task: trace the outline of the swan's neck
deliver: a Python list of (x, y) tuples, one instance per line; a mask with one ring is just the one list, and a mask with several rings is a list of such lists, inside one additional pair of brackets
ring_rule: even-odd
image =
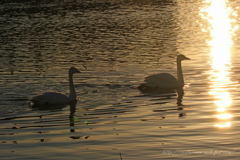
[(76, 94), (73, 82), (73, 74), (69, 73), (69, 88), (70, 92), (69, 93), (69, 97), (70, 101), (72, 101), (76, 100)]
[(178, 82), (181, 88), (182, 87), (184, 86), (184, 81), (182, 69), (181, 62), (182, 61), (177, 59), (177, 74)]

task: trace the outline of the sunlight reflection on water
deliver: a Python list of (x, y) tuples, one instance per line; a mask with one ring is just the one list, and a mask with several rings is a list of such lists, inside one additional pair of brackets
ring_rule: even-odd
[(207, 19), (209, 23), (209, 31), (211, 35), (211, 39), (208, 44), (211, 48), (210, 53), (212, 70), (210, 72), (210, 87), (209, 94), (215, 97), (215, 101), (214, 102), (216, 106), (216, 117), (218, 121), (216, 122), (215, 127), (222, 128), (231, 127), (232, 124), (231, 119), (234, 116), (228, 111), (232, 103), (232, 99), (231, 94), (229, 91), (228, 85), (232, 83), (230, 76), (231, 69), (232, 65), (231, 58), (232, 53), (231, 51), (233, 43), (232, 39), (233, 31), (232, 20), (230, 17), (232, 10), (227, 5), (225, 0), (214, 1), (216, 0), (205, 0), (210, 5), (201, 11), (207, 13), (203, 18)]

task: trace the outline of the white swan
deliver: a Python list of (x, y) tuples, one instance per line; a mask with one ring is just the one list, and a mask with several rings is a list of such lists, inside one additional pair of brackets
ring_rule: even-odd
[(177, 89), (178, 93), (179, 91), (183, 92), (182, 88), (184, 85), (184, 81), (181, 63), (181, 61), (185, 60), (189, 60), (191, 59), (181, 54), (179, 54), (176, 59), (177, 63), (177, 79), (172, 75), (168, 73), (164, 73), (156, 74), (149, 76), (145, 78), (145, 83), (141, 84), (138, 88), (141, 92), (146, 93), (164, 93), (175, 92)]
[(62, 106), (65, 106), (73, 102), (76, 102), (76, 94), (73, 82), (73, 74), (75, 73), (79, 73), (81, 72), (77, 69), (73, 67), (72, 66), (69, 70), (68, 75), (69, 73), (69, 87), (70, 93), (69, 91), (69, 96), (64, 95), (64, 94), (52, 92), (48, 92), (44, 93), (41, 95), (33, 97), (30, 101), (30, 106), (38, 108), (54, 108)]

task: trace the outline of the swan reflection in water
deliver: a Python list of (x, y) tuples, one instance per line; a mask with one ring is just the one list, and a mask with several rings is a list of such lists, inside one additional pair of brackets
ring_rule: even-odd
[[(168, 114), (168, 112), (172, 113), (172, 111), (173, 111), (178, 113), (178, 117), (181, 118), (185, 116), (186, 116), (186, 114), (184, 110), (184, 105), (182, 104), (183, 96), (184, 95), (183, 92), (181, 92), (177, 95), (176, 102), (176, 106), (172, 107), (171, 105), (171, 108), (157, 109), (156, 109), (152, 111), (157, 112), (161, 114), (164, 119), (166, 118), (166, 114)], [(170, 100), (173, 95), (168, 96), (164, 95), (160, 95), (160, 97), (165, 97), (160, 99), (161, 100)], [(165, 104), (170, 102), (163, 102), (159, 104)]]
[(177, 110), (179, 111), (179, 117), (182, 117), (186, 115), (184, 112), (184, 108), (182, 102), (182, 101), (184, 94), (183, 87), (182, 89), (181, 87), (182, 91), (178, 93), (177, 102), (177, 106), (178, 106)]
[[(70, 133), (74, 133), (75, 131), (75, 116), (77, 101), (75, 101), (69, 104), (69, 110), (70, 110), (69, 114), (68, 118), (69, 116), (69, 131)], [(60, 106), (55, 107), (55, 109), (51, 108), (33, 108), (34, 110), (47, 111), (56, 112), (60, 110), (58, 109), (62, 109), (66, 107), (66, 104), (64, 107), (63, 104), (60, 108)], [(69, 138), (74, 139), (78, 139), (82, 137), (78, 135), (77, 135), (70, 135)], [(45, 140), (46, 139), (42, 138), (41, 137), (40, 142), (45, 142)], [(43, 115), (39, 116), (41, 120), (45, 118), (43, 117), (46, 115)], [(40, 134), (43, 134), (43, 132), (41, 131), (37, 132)], [(44, 128), (44, 124), (43, 126), (40, 128)], [(58, 125), (57, 123), (56, 126)]]
[(75, 132), (74, 123), (75, 125), (75, 119), (74, 115), (75, 117), (76, 107), (77, 101), (74, 102), (70, 104), (70, 109), (69, 120), (70, 132)]

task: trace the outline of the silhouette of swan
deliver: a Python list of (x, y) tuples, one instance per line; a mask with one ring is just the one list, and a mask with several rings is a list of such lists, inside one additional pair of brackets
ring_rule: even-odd
[(181, 54), (179, 54), (176, 59), (177, 65), (177, 79), (172, 75), (168, 73), (164, 73), (156, 74), (149, 76), (145, 78), (145, 83), (141, 84), (138, 88), (142, 93), (155, 93), (153, 94), (168, 93), (175, 92), (177, 89), (178, 94), (183, 94), (183, 89), (182, 89), (184, 85), (184, 81), (181, 63), (181, 61), (185, 60), (189, 60), (191, 59)]
[(70, 93), (69, 91), (69, 96), (64, 95), (64, 94), (53, 92), (48, 92), (44, 93), (41, 95), (33, 97), (30, 101), (30, 106), (34, 108), (34, 107), (37, 108), (61, 108), (65, 106), (74, 102), (76, 102), (76, 94), (73, 82), (73, 74), (75, 73), (79, 73), (81, 72), (77, 69), (73, 67), (72, 66), (69, 70), (68, 75), (69, 73), (69, 87)]

